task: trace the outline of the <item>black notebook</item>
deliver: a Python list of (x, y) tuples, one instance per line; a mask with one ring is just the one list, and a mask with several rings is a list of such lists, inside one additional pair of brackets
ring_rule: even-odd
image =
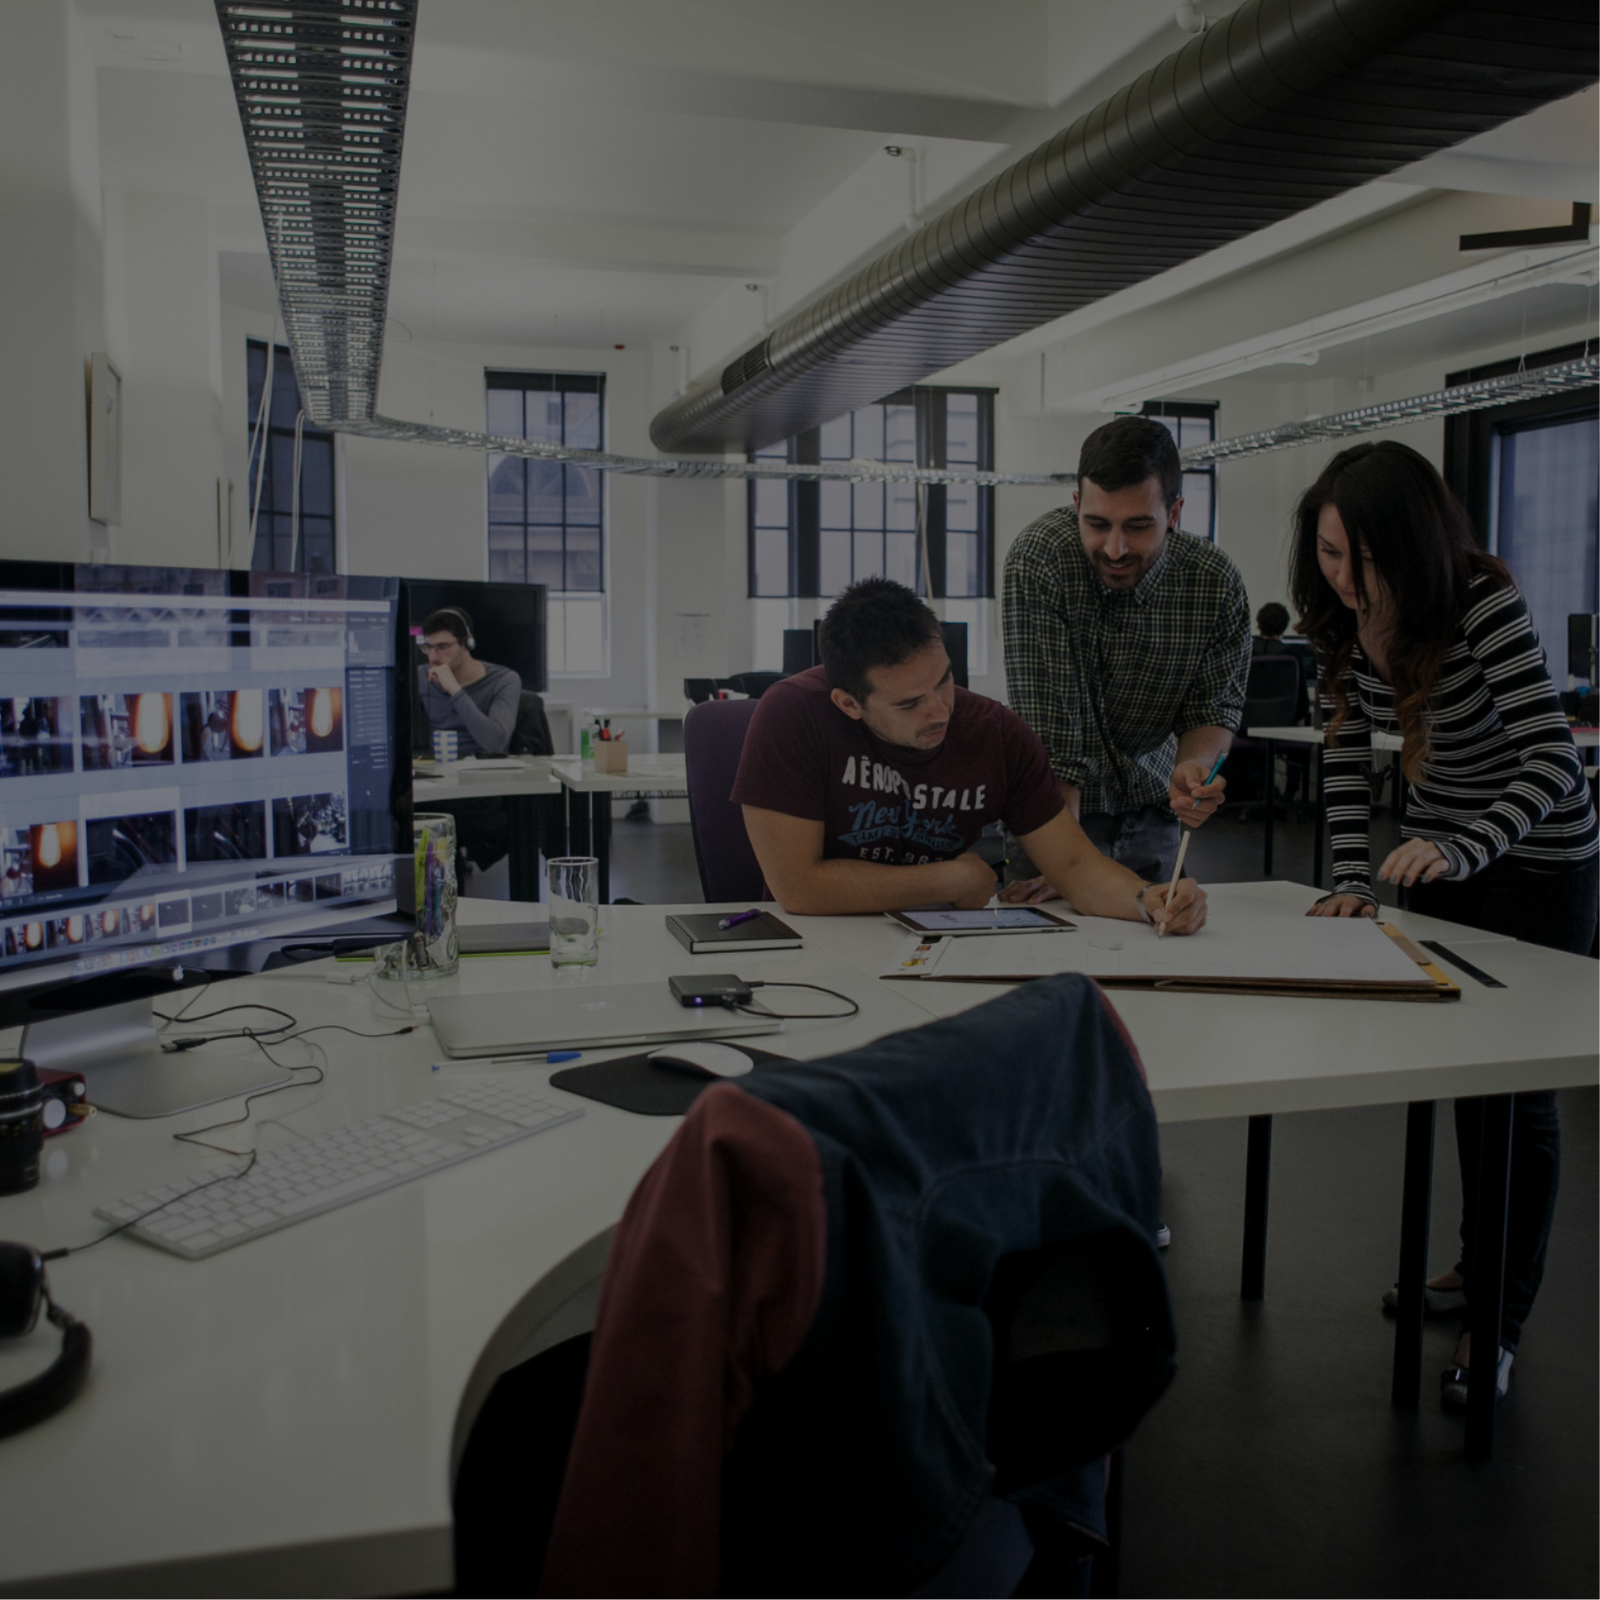
[(668, 930), (693, 954), (723, 951), (753, 951), (802, 947), (803, 941), (793, 929), (774, 915), (762, 911), (757, 917), (744, 920), (729, 928), (719, 928), (718, 923), (736, 912), (669, 916), (665, 919)]

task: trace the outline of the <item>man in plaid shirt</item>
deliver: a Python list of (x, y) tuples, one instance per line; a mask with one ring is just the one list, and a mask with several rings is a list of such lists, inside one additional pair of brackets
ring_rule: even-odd
[[(1225, 780), (1205, 781), (1241, 723), (1251, 646), (1249, 608), (1244, 584), (1232, 562), (1215, 545), (1180, 530), (1181, 466), (1173, 435), (1157, 420), (1129, 415), (1097, 428), (1082, 445), (1074, 503), (1038, 519), (1018, 537), (1005, 560), (1003, 614), (1007, 680), (1011, 706), (1041, 737), (1068, 805), (1092, 841), (1109, 856), (1157, 882), (1170, 877), (1178, 849), (1179, 823), (1198, 828), (1221, 804)], [(1054, 894), (1027, 862), (1013, 858), (1003, 899), (1042, 900)]]

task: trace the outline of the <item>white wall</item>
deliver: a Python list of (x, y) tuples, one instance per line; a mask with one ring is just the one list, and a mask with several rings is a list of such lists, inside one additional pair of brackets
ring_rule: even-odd
[(34, 3), (6, 8), (5, 46), (0, 52), (0, 340), (6, 382), (0, 385), (0, 481), (6, 486), (0, 513), (0, 554), (9, 557), (83, 558), (105, 548), (105, 531), (88, 520), (86, 367), (91, 351), (105, 348), (102, 218), (93, 64), (70, 6)]

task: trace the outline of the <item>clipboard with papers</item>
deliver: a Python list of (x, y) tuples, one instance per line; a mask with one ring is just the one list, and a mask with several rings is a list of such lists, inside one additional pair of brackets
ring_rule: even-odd
[(1458, 1000), (1462, 991), (1426, 953), (1392, 926), (1367, 919), (1303, 918), (1236, 919), (1209, 925), (1194, 936), (1161, 939), (1140, 923), (1079, 916), (1077, 928), (1048, 939), (910, 937), (881, 976), (885, 979), (1003, 984), (1071, 972), (1085, 973), (1105, 987), (1195, 993), (1261, 994), (1431, 1001)]

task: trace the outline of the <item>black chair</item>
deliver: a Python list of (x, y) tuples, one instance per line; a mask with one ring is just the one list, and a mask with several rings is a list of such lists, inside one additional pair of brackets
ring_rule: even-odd
[(741, 808), (729, 799), (755, 703), (750, 700), (714, 701), (692, 707), (684, 722), (684, 743), (692, 836), (703, 894), (708, 903), (742, 900), (754, 903), (762, 899), (763, 875), (745, 829)]
[(749, 671), (733, 675), (721, 681), (720, 686), (757, 700), (774, 684), (780, 681), (784, 676), (781, 672), (763, 671)]
[[(1248, 666), (1243, 728), (1297, 725), (1305, 692), (1300, 664), (1291, 654), (1253, 656)], [(1279, 804), (1274, 774), (1267, 769), (1263, 745), (1246, 734), (1234, 740), (1225, 770), (1231, 785), (1235, 782), (1260, 804), (1248, 806), (1239, 816), (1244, 823), (1260, 819), (1265, 804)]]
[(684, 697), (694, 704), (705, 703), (716, 698), (718, 683), (714, 678), (686, 678), (683, 682)]
[(510, 754), (533, 756), (554, 754), (553, 739), (542, 697), (534, 691), (523, 690), (520, 695), (518, 715), (509, 746)]

